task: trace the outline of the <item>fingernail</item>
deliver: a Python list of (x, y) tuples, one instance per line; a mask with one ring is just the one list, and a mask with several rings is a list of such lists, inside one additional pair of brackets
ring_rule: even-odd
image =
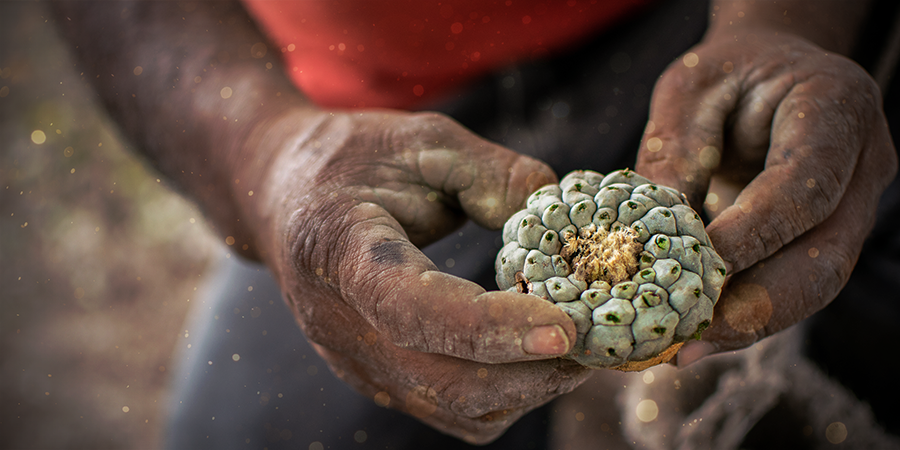
[(678, 351), (676, 364), (678, 368), (683, 368), (695, 362), (712, 353), (715, 349), (713, 345), (707, 342), (701, 341), (693, 341), (687, 343)]
[(546, 325), (533, 328), (526, 333), (522, 341), (522, 348), (526, 353), (540, 355), (563, 355), (568, 351), (569, 341), (565, 331), (558, 325)]

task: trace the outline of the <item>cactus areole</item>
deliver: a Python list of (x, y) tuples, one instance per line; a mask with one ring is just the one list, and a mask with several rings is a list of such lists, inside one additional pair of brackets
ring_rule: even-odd
[(627, 169), (604, 175), (591, 171), (576, 171), (568, 174), (558, 184), (544, 186), (529, 196), (525, 208), (512, 216), (503, 227), (503, 244), (495, 263), (497, 285), (502, 289), (538, 296), (557, 305), (571, 316), (578, 330), (575, 348), (566, 356), (588, 367), (639, 370), (670, 360), (686, 340), (697, 339), (709, 324), (726, 275), (723, 261), (714, 250), (699, 215), (689, 207), (685, 196), (672, 188), (658, 185)]

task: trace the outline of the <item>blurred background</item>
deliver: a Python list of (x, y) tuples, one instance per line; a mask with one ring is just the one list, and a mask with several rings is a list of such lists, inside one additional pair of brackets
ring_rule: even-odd
[(224, 251), (203, 220), (199, 209), (176, 194), (123, 143), (71, 59), (42, 2), (0, 2), (0, 448), (158, 448), (172, 351), (189, 333), (183, 321), (210, 262)]

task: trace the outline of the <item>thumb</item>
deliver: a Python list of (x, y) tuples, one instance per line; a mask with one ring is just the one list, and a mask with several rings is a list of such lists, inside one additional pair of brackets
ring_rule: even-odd
[(460, 205), (468, 217), (480, 225), (492, 229), (499, 229), (511, 215), (523, 207), (529, 195), (542, 186), (557, 182), (557, 177), (552, 169), (541, 161), (515, 152), (502, 146), (488, 141), (464, 129), (448, 118), (438, 115), (427, 115), (431, 125), (438, 134), (439, 139), (424, 142), (417, 156), (417, 165), (421, 176), (427, 185), (457, 198)]

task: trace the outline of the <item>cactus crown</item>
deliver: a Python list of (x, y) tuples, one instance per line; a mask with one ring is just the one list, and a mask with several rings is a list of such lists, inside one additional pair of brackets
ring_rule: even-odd
[(595, 281), (604, 281), (612, 285), (631, 279), (638, 270), (638, 259), (643, 246), (636, 240), (637, 236), (636, 232), (627, 226), (610, 232), (591, 224), (581, 229), (578, 234), (568, 233), (564, 237), (565, 243), (560, 254), (569, 264), (573, 268), (575, 277), (589, 284)]

